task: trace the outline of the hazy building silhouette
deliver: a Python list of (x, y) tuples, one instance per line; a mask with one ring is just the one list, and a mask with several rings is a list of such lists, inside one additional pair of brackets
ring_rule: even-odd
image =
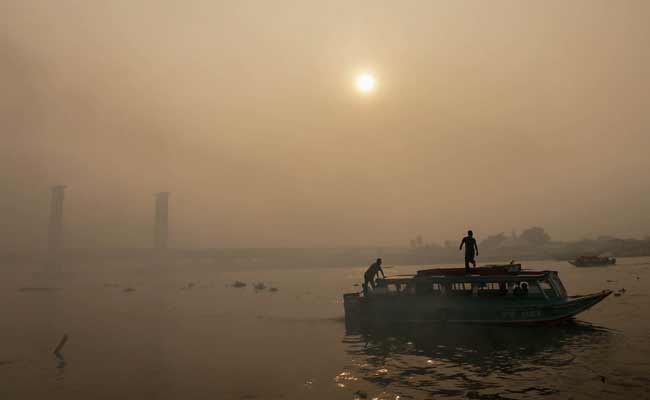
[(155, 219), (154, 242), (155, 249), (167, 249), (168, 245), (168, 214), (169, 192), (160, 192), (155, 194)]
[(57, 253), (60, 249), (62, 245), (63, 233), (63, 213), (64, 193), (65, 185), (56, 185), (51, 188), (50, 215), (48, 234), (48, 249), (50, 253)]

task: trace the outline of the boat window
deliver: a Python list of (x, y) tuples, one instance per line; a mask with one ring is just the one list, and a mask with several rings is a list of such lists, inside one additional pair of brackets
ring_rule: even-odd
[(451, 288), (452, 290), (459, 291), (471, 291), (472, 288), (471, 283), (467, 282), (454, 282), (456, 283), (452, 283)]
[(557, 293), (548, 280), (543, 280), (538, 282), (540, 287), (549, 298), (552, 298), (557, 297)]
[(476, 284), (477, 288), (477, 296), (501, 296), (506, 294), (507, 290), (504, 282), (480, 282)]
[(413, 285), (409, 285), (408, 283), (390, 283), (386, 285), (387, 291), (390, 294), (412, 294), (414, 293), (414, 289)]
[(445, 287), (443, 283), (437, 282), (433, 282), (426, 280), (418, 280), (414, 283), (409, 284), (403, 289), (406, 294), (416, 294), (420, 296), (425, 295), (444, 295), (445, 291)]
[(525, 281), (517, 281), (519, 282), (515, 282), (513, 290), (513, 295), (521, 297), (524, 296), (528, 296), (530, 293), (530, 283)]
[(534, 295), (534, 296), (542, 294), (540, 289), (536, 282), (532, 281), (533, 282), (530, 281), (525, 283), (529, 284), (528, 285), (528, 294), (529, 296)]
[(402, 291), (404, 294), (408, 294), (411, 295), (415, 294), (415, 285), (411, 283), (404, 283), (402, 287)]
[(559, 293), (560, 297), (565, 298), (567, 295), (566, 290), (562, 283), (556, 274), (552, 274), (554, 275), (551, 275), (551, 279), (552, 283), (557, 291)]
[(437, 282), (434, 282), (432, 285), (432, 293), (435, 295), (440, 295), (444, 294), (444, 286)]
[(471, 295), (472, 293), (472, 284), (469, 282), (455, 282), (450, 285), (451, 293), (453, 295)]

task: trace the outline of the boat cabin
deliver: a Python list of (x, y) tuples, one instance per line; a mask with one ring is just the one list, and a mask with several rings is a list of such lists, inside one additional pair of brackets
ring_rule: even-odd
[(533, 297), (549, 299), (563, 299), (568, 296), (565, 289), (555, 271), (530, 271), (512, 267), (506, 268), (499, 266), (495, 267), (474, 269), (470, 274), (465, 273), (465, 269), (459, 268), (435, 269), (419, 271), (414, 277), (406, 278), (396, 278), (378, 279), (376, 288), (369, 293), (370, 296), (382, 295), (417, 296), (439, 296), (454, 297), (458, 296), (477, 297)]
[(522, 270), (520, 265), (509, 264), (475, 268), (468, 272), (463, 268), (444, 268), (421, 270), (416, 275), (393, 277), (377, 280), (374, 290), (365, 289), (364, 293), (346, 293), (343, 300), (347, 324), (357, 320), (364, 323), (381, 322), (435, 322), (458, 323), (517, 324), (523, 325), (555, 323), (572, 317), (590, 308), (611, 294), (610, 290), (579, 296), (568, 296), (556, 271), (544, 271)]

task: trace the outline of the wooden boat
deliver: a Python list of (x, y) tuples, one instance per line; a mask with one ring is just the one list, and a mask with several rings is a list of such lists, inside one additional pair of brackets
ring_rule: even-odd
[(523, 270), (519, 264), (511, 264), (476, 268), (467, 273), (464, 268), (445, 268), (421, 270), (413, 277), (393, 277), (377, 280), (375, 289), (360, 293), (349, 293), (344, 295), (346, 321), (354, 319), (363, 322), (432, 322), (498, 324), (542, 324), (558, 322), (572, 317), (590, 308), (611, 294), (611, 290), (580, 296), (569, 296), (555, 271), (539, 271)]
[(585, 256), (580, 256), (573, 260), (567, 261), (571, 264), (578, 267), (599, 266), (613, 265), (616, 263), (616, 259), (613, 257), (586, 256)]

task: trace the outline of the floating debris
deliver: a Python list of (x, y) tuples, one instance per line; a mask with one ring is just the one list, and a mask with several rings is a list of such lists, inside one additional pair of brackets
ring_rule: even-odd
[(271, 292), (278, 292), (279, 290), (278, 288), (274, 287), (270, 287), (269, 290)]
[(347, 371), (343, 371), (336, 376), (334, 380), (337, 382), (337, 386), (341, 388), (345, 387), (346, 385), (345, 384), (350, 382), (354, 382), (358, 380), (358, 378), (354, 377), (351, 373)]
[(56, 347), (53, 352), (54, 355), (57, 360), (57, 368), (63, 368), (65, 365), (65, 361), (63, 356), (61, 353), (61, 351), (67, 342), (68, 340), (68, 335), (64, 334), (58, 345)]
[(433, 359), (429, 359), (425, 362), (429, 365), (432, 366), (438, 366), (442, 365), (442, 362)]
[(120, 285), (115, 283), (104, 283), (104, 287), (111, 288), (116, 288), (120, 287)]
[(354, 392), (355, 399), (366, 399), (368, 398), (368, 394), (366, 392), (359, 390), (358, 390)]
[(261, 291), (265, 289), (266, 289), (266, 285), (264, 283), (260, 282), (255, 284), (254, 283), (253, 288), (257, 291)]
[(237, 288), (242, 288), (247, 286), (248, 285), (244, 282), (236, 280), (232, 285), (232, 287)]
[(136, 291), (136, 289), (130, 287), (128, 287), (122, 290), (126, 293)]
[(621, 293), (614, 293), (614, 296), (617, 297), (621, 296)]

